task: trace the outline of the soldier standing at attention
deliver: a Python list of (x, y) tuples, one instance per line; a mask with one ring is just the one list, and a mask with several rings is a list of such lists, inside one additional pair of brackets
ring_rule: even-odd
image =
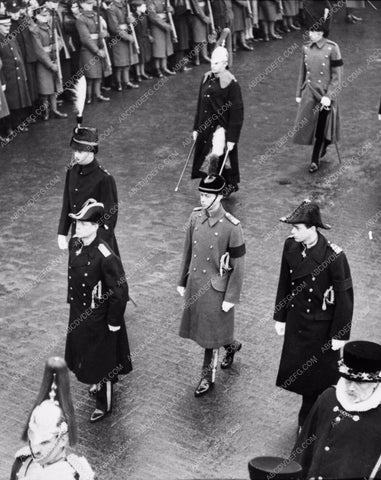
[(353, 310), (353, 290), (350, 269), (345, 255), (341, 248), (331, 243), (319, 232), (318, 228), (329, 229), (330, 226), (322, 222), (319, 206), (306, 199), (295, 211), (280, 221), (292, 225), (291, 235), (285, 242), (283, 251), (274, 317), (276, 333), (284, 337), (284, 341), (276, 385), (303, 396), (303, 401), (299, 414), (299, 428), (302, 426), (317, 397), (327, 388), (338, 381), (337, 363), (339, 359), (339, 351), (350, 335)]
[(179, 282), (177, 289), (180, 295), (184, 297), (185, 302), (180, 329), (180, 336), (193, 340), (205, 349), (201, 379), (195, 391), (195, 396), (206, 394), (213, 385), (219, 347), (224, 346), (226, 352), (221, 364), (222, 369), (230, 368), (233, 362), (235, 353), (241, 349), (242, 344), (234, 339), (234, 306), (238, 304), (243, 282), (245, 253), (246, 253), (242, 230), (239, 220), (224, 210), (221, 202), (225, 185), (224, 179), (215, 173), (216, 166), (212, 162), (208, 177), (201, 180), (199, 186), (201, 207), (195, 208), (190, 217), (187, 230)]
[(96, 407), (89, 420), (93, 423), (101, 420), (112, 410), (112, 387), (118, 380), (118, 375), (128, 374), (132, 369), (127, 333), (124, 318), (124, 313), (129, 296), (127, 283), (121, 260), (97, 234), (100, 220), (105, 214), (103, 205), (90, 198), (78, 213), (69, 214), (72, 219), (76, 221), (76, 236), (71, 239), (69, 246), (68, 301), (70, 305), (70, 315), (66, 341), (65, 359), (70, 369), (80, 382), (91, 385), (88, 392), (96, 397)]
[(61, 213), (58, 230), (58, 245), (60, 249), (68, 249), (68, 241), (67, 236), (71, 229), (71, 234), (75, 235), (75, 224), (69, 216), (69, 213), (77, 213), (89, 198), (94, 198), (104, 204), (105, 211), (98, 234), (103, 239), (109, 244), (114, 253), (120, 255), (114, 232), (116, 226), (118, 214), (118, 198), (116, 184), (112, 175), (99, 164), (95, 156), (98, 151), (98, 133), (96, 129), (85, 127), (75, 127), (71, 141), (71, 146), (73, 150), (73, 162), (67, 170), (63, 198)]
[(340, 90), (343, 64), (339, 46), (326, 38), (329, 33), (329, 16), (324, 20), (327, 10), (322, 7), (321, 15), (310, 12), (306, 19), (310, 40), (303, 48), (302, 56), (297, 88), (296, 101), (299, 105), (295, 125), (296, 131), (293, 138), (294, 144), (307, 145), (314, 145), (309, 170), (310, 174), (316, 172), (319, 168), (319, 163), (326, 153), (328, 145), (335, 143), (339, 140), (340, 126), (340, 121), (337, 97)]

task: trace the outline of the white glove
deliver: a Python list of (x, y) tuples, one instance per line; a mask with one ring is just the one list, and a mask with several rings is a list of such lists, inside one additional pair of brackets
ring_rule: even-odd
[(296, 101), (298, 104), (301, 103), (301, 97), (296, 97)]
[(185, 293), (185, 287), (181, 286), (177, 286), (177, 292), (181, 295), (179, 296), (183, 297)]
[(228, 312), (230, 309), (234, 307), (234, 303), (229, 302), (225, 301), (223, 301), (222, 305), (222, 309), (224, 312)]
[(232, 151), (233, 147), (234, 149), (235, 143), (236, 142), (227, 142), (227, 149), (228, 151)]
[(333, 339), (331, 341), (332, 345), (331, 347), (333, 351), (335, 351), (340, 349), (345, 346), (346, 341), (345, 340), (341, 340)]
[(198, 136), (198, 132), (197, 131), (193, 131), (192, 134), (194, 142), (195, 140), (196, 142), (196, 140)]
[(58, 243), (59, 249), (63, 250), (68, 249), (68, 243), (67, 236), (58, 234)]
[(280, 336), (284, 336), (285, 332), (285, 323), (283, 322), (276, 321), (275, 323), (275, 327), (276, 333)]
[(108, 324), (108, 327), (109, 331), (114, 332), (115, 332), (119, 331), (121, 327), (119, 326), (113, 326)]
[(379, 113), (378, 118), (381, 122), (381, 114), (380, 115)]
[(329, 107), (331, 105), (331, 101), (329, 97), (325, 96), (323, 96), (320, 102), (323, 107)]
[(324, 20), (326, 20), (328, 18), (329, 12), (330, 11), (329, 8), (325, 8), (324, 11)]

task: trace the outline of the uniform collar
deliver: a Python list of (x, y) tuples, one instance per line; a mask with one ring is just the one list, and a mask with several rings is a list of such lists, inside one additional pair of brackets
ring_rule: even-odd
[(204, 217), (201, 222), (204, 223), (207, 219), (209, 224), (212, 227), (219, 222), (219, 220), (223, 218), (224, 217), (226, 212), (225, 211), (221, 204), (219, 208), (216, 212), (215, 210), (211, 216), (206, 210), (203, 211)]
[(91, 163), (81, 166), (80, 164), (79, 167), (79, 172), (82, 172), (82, 175), (86, 175), (94, 171), (99, 165), (99, 164), (95, 158), (94, 159)]
[(293, 268), (292, 279), (301, 278), (313, 272), (323, 261), (325, 259), (328, 243), (325, 237), (318, 232), (318, 241), (316, 245), (306, 251), (308, 255), (303, 260), (301, 253), (303, 249), (303, 244), (293, 241), (293, 242), (288, 250), (286, 255), (290, 264), (294, 266)]
[(327, 40), (325, 37), (322, 37), (319, 41), (315, 42), (312, 42), (311, 40), (311, 46), (316, 45), (320, 50), (323, 47)]

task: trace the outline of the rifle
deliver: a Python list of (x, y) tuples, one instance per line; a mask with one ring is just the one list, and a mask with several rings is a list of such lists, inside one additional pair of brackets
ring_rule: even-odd
[(170, 11), (169, 10), (169, 0), (166, 0), (166, 11), (168, 19), (169, 22), (172, 30), (172, 37), (173, 43), (178, 43), (178, 39), (176, 29), (174, 24), (172, 15)]
[(253, 12), (251, 2), (251, 0), (247, 0), (248, 9), (249, 15), (249, 17), (251, 21), (252, 27), (254, 27), (254, 23)]
[(107, 77), (111, 75), (112, 73), (112, 69), (111, 62), (109, 54), (106, 43), (104, 38), (102, 38), (101, 18), (102, 18), (100, 14), (100, 0), (97, 0), (97, 11), (98, 33), (98, 47), (99, 49), (103, 49), (105, 53), (105, 58), (101, 57), (102, 67), (103, 65), (104, 76)]
[[(134, 24), (133, 23), (129, 25), (133, 39), (134, 44), (137, 54), (140, 54), (140, 49), (136, 35)], [(129, 16), (130, 18), (131, 14), (131, 11), (130, 6), (128, 2), (128, 0), (126, 0), (126, 10), (127, 16), (126, 23)]]
[(209, 36), (208, 34), (208, 43), (212, 43), (210, 44), (216, 43), (217, 39), (217, 33), (215, 28), (215, 24), (212, 10), (210, 2), (210, 0), (207, 0), (207, 3), (209, 15), (211, 23), (211, 32)]
[(61, 92), (63, 87), (63, 83), (62, 70), (60, 61), (59, 50), (57, 31), (56, 24), (56, 20), (55, 11), (51, 9), (52, 17), (52, 26), (53, 42), (53, 46), (51, 54), (51, 58), (53, 62), (57, 64), (57, 70), (56, 74), (58, 83), (57, 88), (58, 92)]

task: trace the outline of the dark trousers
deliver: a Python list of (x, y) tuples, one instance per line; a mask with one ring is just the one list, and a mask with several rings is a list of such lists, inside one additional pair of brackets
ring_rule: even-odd
[(302, 427), (308, 415), (319, 395), (319, 393), (318, 393), (314, 395), (303, 395), (302, 398), (302, 404), (299, 412), (298, 419), (298, 425)]
[(96, 394), (96, 408), (105, 412), (111, 411), (112, 405), (113, 384), (111, 381), (102, 382), (102, 383), (101, 387)]
[(318, 165), (323, 148), (325, 148), (331, 143), (325, 139), (325, 133), (326, 121), (330, 110), (322, 109), (319, 114), (316, 131), (315, 136), (315, 141), (312, 154), (311, 163), (313, 162)]
[[(205, 349), (204, 356), (202, 371), (202, 378), (206, 378), (209, 380), (213, 379), (212, 378), (212, 369), (213, 367), (212, 363), (213, 353), (213, 349)], [(226, 349), (226, 354), (233, 353), (235, 353), (236, 350), (239, 345), (239, 343), (235, 341), (234, 342), (230, 344), (224, 345), (225, 351)]]

